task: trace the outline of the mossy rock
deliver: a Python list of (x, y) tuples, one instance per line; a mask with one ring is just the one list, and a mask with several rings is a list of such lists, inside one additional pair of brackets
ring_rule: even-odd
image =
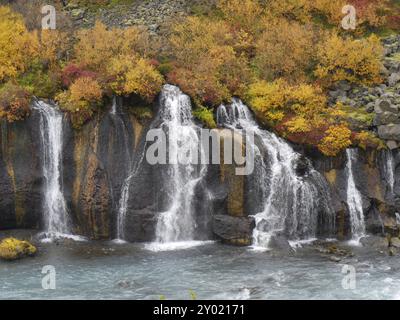
[(34, 256), (37, 252), (37, 248), (27, 241), (20, 240), (13, 238), (5, 238), (0, 243), (0, 259), (11, 261), (19, 259), (30, 256)]

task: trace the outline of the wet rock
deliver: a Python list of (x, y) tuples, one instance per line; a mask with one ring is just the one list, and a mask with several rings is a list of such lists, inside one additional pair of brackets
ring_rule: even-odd
[(213, 221), (212, 225), (214, 234), (218, 236), (222, 241), (226, 243), (235, 245), (244, 246), (251, 245), (252, 241), (252, 233), (255, 226), (254, 218), (250, 217), (234, 217), (227, 215), (217, 215), (213, 217)]
[(400, 248), (400, 239), (397, 237), (392, 237), (390, 240), (390, 246), (397, 248)]
[(375, 248), (376, 249), (380, 249), (387, 248), (389, 245), (388, 239), (384, 238), (385, 237), (373, 236), (368, 236), (360, 239), (360, 243), (365, 247)]
[(336, 256), (333, 256), (329, 257), (330, 260), (334, 262), (338, 263), (343, 259), (341, 258)]
[(307, 159), (303, 155), (301, 158), (300, 156), (296, 163), (296, 172), (299, 176), (303, 176), (306, 175), (309, 169), (309, 163)]
[(282, 236), (272, 236), (270, 239), (269, 244), (269, 248), (273, 250), (282, 252), (287, 253), (293, 253), (294, 251), (290, 244), (286, 238)]

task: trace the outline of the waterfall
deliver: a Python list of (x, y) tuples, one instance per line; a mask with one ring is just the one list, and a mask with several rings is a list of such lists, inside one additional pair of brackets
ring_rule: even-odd
[(365, 233), (365, 228), (364, 215), (362, 205), (362, 200), (361, 195), (359, 191), (356, 186), (353, 173), (353, 164), (357, 159), (357, 149), (346, 149), (347, 159), (346, 171), (347, 177), (347, 202), (349, 210), (351, 227), (351, 231), (352, 239), (358, 241)]
[(118, 202), (117, 223), (116, 222), (117, 231), (117, 235), (116, 242), (123, 242), (125, 238), (125, 221), (127, 209), (127, 204), (129, 197), (129, 189), (130, 183), (132, 179), (136, 173), (137, 167), (134, 171), (132, 167), (133, 166), (132, 162), (133, 160), (130, 152), (131, 148), (129, 141), (129, 133), (125, 124), (119, 112), (118, 107), (119, 107), (118, 98), (114, 95), (112, 102), (112, 107), (110, 111), (111, 118), (114, 123), (117, 136), (119, 140), (123, 143), (125, 152), (123, 161), (129, 164), (128, 165), (127, 172), (123, 175), (126, 177), (122, 185), (121, 189), (120, 198)]
[(44, 198), (43, 205), (45, 228), (45, 234), (46, 238), (51, 239), (69, 237), (70, 229), (67, 206), (63, 195), (62, 176), (62, 161), (63, 139), (63, 118), (62, 114), (57, 108), (42, 101), (35, 101), (32, 107), (40, 113), (40, 129), (42, 149), (43, 150), (42, 163), (44, 178)]
[(205, 175), (207, 166), (190, 162), (188, 163), (182, 163), (181, 159), (182, 153), (188, 154), (199, 157), (203, 151), (199, 133), (200, 128), (194, 124), (192, 115), (190, 98), (181, 92), (180, 88), (170, 85), (165, 85), (161, 93), (160, 100), (160, 117), (162, 121), (161, 127), (167, 136), (168, 146), (169, 163), (162, 182), (167, 194), (166, 211), (159, 213), (156, 228), (156, 244), (173, 247), (179, 247), (178, 243), (182, 243), (195, 240), (195, 236), (196, 222), (194, 214), (194, 200), (196, 187)]
[(392, 194), (394, 192), (395, 176), (395, 165), (393, 153), (391, 150), (385, 150), (383, 155), (384, 161), (383, 166), (385, 179), (388, 184), (389, 188), (389, 190)]
[[(222, 105), (217, 110), (217, 123), (233, 130), (251, 132), (257, 137), (266, 153), (261, 151), (257, 145), (253, 146), (256, 158), (254, 178), (262, 190), (260, 201), (263, 209), (258, 213), (254, 215), (256, 224), (253, 234), (253, 248), (268, 248), (269, 241), (273, 235), (284, 235), (291, 239), (295, 240), (315, 238), (317, 234), (319, 222), (323, 220), (329, 230), (333, 230), (334, 218), (329, 191), (326, 181), (317, 171), (313, 169), (309, 161), (293, 150), (289, 144), (274, 134), (266, 130), (262, 130), (257, 124), (248, 108), (238, 99), (233, 99), (232, 104), (227, 107)], [(300, 163), (305, 172), (301, 174), (298, 167)]]

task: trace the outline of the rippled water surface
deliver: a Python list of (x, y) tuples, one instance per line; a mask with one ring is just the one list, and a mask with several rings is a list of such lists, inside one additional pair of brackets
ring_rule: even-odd
[[(168, 299), (188, 299), (193, 291), (198, 299), (377, 299), (393, 299), (400, 298), (400, 259), (386, 254), (361, 248), (351, 248), (356, 254), (337, 263), (332, 261), (312, 248), (302, 249), (291, 255), (256, 251), (246, 248), (237, 248), (215, 243), (184, 247), (179, 250), (157, 251), (146, 245), (130, 244), (118, 244), (107, 242), (81, 242), (60, 245), (45, 243), (40, 245), (40, 254), (36, 257), (10, 263), (0, 262), (0, 299), (160, 299), (161, 295)], [(53, 265), (56, 269), (56, 290), (43, 290), (41, 284), (43, 275), (41, 272), (44, 265)], [(341, 273), (344, 263), (356, 267), (356, 290), (344, 290), (341, 283), (345, 275)]]

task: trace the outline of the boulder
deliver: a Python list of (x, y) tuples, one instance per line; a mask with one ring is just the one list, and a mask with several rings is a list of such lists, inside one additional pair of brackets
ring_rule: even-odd
[(396, 141), (390, 140), (386, 142), (387, 146), (390, 150), (393, 150), (398, 148), (398, 143)]
[(395, 237), (391, 238), (390, 242), (390, 246), (397, 248), (400, 248), (400, 239), (398, 237)]
[(1, 259), (10, 261), (15, 260), (26, 257), (35, 255), (37, 251), (36, 247), (27, 241), (19, 240), (15, 238), (5, 238), (0, 243), (0, 257)]
[(378, 126), (381, 125), (385, 125), (394, 123), (395, 124), (399, 124), (400, 122), (400, 120), (397, 113), (387, 112), (377, 113), (374, 119), (374, 125)]
[(398, 113), (398, 107), (392, 104), (389, 99), (377, 99), (375, 103), (375, 113), (390, 112), (394, 113)]
[(393, 87), (394, 86), (399, 82), (400, 82), (400, 73), (393, 73), (389, 76), (388, 81), (389, 86)]
[(378, 135), (381, 139), (388, 140), (400, 141), (400, 124), (390, 124), (386, 125), (382, 125), (378, 126)]
[(227, 215), (215, 215), (213, 218), (213, 230), (214, 234), (218, 236), (223, 242), (234, 245), (246, 246), (251, 245), (252, 241), (252, 235), (255, 224), (254, 218), (250, 217), (235, 217)]
[(286, 253), (290, 253), (294, 252), (294, 250), (286, 238), (282, 236), (272, 236), (270, 239), (268, 246), (270, 249)]
[(360, 243), (365, 247), (368, 247), (378, 249), (382, 249), (387, 248), (389, 247), (389, 243), (387, 239), (383, 237), (375, 236), (368, 236), (360, 239)]

